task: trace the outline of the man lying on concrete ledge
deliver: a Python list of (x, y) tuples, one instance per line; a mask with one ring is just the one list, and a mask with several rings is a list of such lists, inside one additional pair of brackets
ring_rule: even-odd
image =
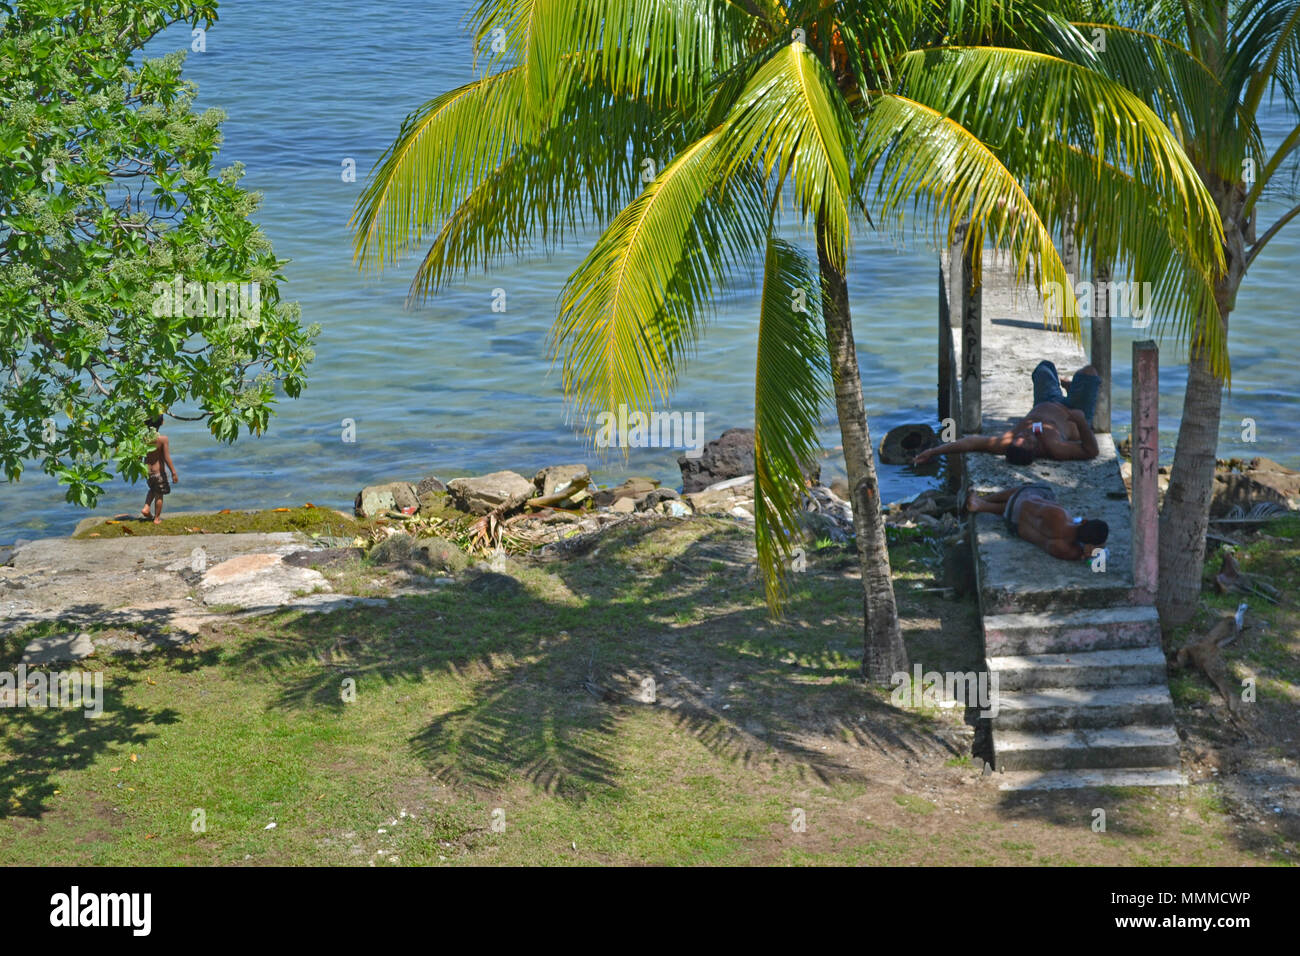
[(1039, 457), (1057, 460), (1087, 460), (1097, 457), (1098, 447), (1091, 425), (1101, 381), (1094, 367), (1088, 364), (1063, 383), (1069, 397), (1062, 390), (1062, 382), (1053, 363), (1044, 359), (1033, 371), (1034, 406), (1028, 414), (1008, 431), (996, 436), (973, 435), (923, 451), (913, 461), (918, 466), (938, 455), (984, 452), (1005, 455), (1008, 463), (1019, 466), (1028, 465)]
[(1047, 484), (1033, 483), (983, 496), (972, 491), (967, 499), (966, 508), (969, 512), (1000, 514), (1011, 533), (1039, 547), (1053, 557), (1065, 560), (1088, 558), (1107, 541), (1109, 530), (1105, 521), (1072, 517), (1066, 509), (1056, 503), (1054, 492)]

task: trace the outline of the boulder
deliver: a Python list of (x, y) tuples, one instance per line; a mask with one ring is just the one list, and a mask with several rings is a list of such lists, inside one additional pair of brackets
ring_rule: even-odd
[(428, 475), (421, 479), (415, 487), (416, 494), (417, 498), (421, 498), (428, 494), (436, 492), (446, 492), (446, 486), (440, 479), (433, 475)]
[(599, 490), (594, 496), (594, 502), (597, 507), (607, 507), (611, 506), (620, 499), (627, 498), (633, 499), (634, 504), (658, 488), (660, 484), (658, 480), (640, 477), (635, 477), (627, 479), (616, 488)]
[(748, 475), (716, 483), (700, 491), (684, 494), (683, 499), (697, 512), (707, 514), (733, 514), (738, 507), (752, 516), (754, 492), (753, 475)]
[(419, 508), (419, 515), (427, 517), (431, 516), (435, 517), (439, 516), (448, 509), (455, 511), (454, 507), (450, 504), (448, 492), (443, 491), (430, 491), (420, 495), (418, 500)]
[[(683, 493), (699, 492), (718, 482), (747, 475), (752, 475), (754, 471), (754, 433), (752, 429), (734, 428), (726, 431), (717, 439), (707, 443), (698, 457), (680, 456), (678, 462), (682, 477)], [(802, 471), (805, 477), (812, 485), (820, 481), (820, 463), (815, 461), (804, 464)]]
[(557, 465), (541, 469), (534, 477), (533, 482), (537, 490), (537, 494), (542, 497), (547, 497), (556, 493), (566, 484), (573, 482), (580, 484), (590, 480), (590, 474), (586, 465)]
[(403, 531), (392, 535), (374, 545), (369, 554), (370, 559), (374, 564), (395, 565), (404, 564), (412, 559), (412, 549), (416, 539)]
[(679, 499), (679, 494), (671, 489), (663, 488), (657, 488), (645, 494), (636, 501), (634, 510), (643, 511), (660, 510), (659, 505), (666, 501)]
[(820, 536), (828, 537), (837, 544), (847, 543), (855, 538), (852, 505), (830, 489), (817, 486), (809, 489), (806, 507), (808, 513), (819, 516), (825, 521), (811, 521), (807, 524)]
[(372, 517), (392, 511), (402, 511), (407, 508), (416, 509), (420, 506), (415, 486), (405, 482), (392, 482), (387, 484), (366, 487), (356, 497), (354, 504), (354, 513), (360, 517)]
[(1216, 471), (1211, 515), (1221, 517), (1237, 505), (1247, 513), (1256, 503), (1269, 502), (1294, 510), (1300, 507), (1300, 473), (1270, 459), (1261, 457), (1253, 459), (1240, 470), (1234, 470), (1231, 462)]
[(674, 498), (660, 502), (656, 508), (657, 511), (668, 516), (677, 518), (688, 517), (693, 513), (689, 505), (678, 499)]
[(434, 570), (454, 574), (459, 571), (464, 571), (469, 563), (469, 556), (445, 538), (439, 537), (421, 537), (412, 548), (412, 554)]
[(469, 563), (468, 556), (452, 542), (437, 536), (418, 538), (402, 533), (390, 537), (376, 545), (369, 556), (373, 562), (392, 565), (420, 564), (439, 572), (452, 573), (463, 570)]
[(879, 457), (882, 464), (897, 465), (906, 465), (911, 464), (916, 455), (922, 451), (939, 444), (939, 439), (928, 424), (904, 424), (889, 430), (881, 441), (879, 448)]
[(932, 489), (924, 492), (904, 507), (914, 514), (922, 514), (930, 516), (936, 516), (946, 514), (956, 514), (958, 510), (958, 500), (956, 496), (943, 493)]
[(285, 563), (282, 555), (262, 553), (237, 556), (208, 568), (201, 579), (202, 601), (208, 605), (231, 605), (246, 609), (285, 606), (304, 595), (317, 591), (327, 592), (331, 591), (327, 581), (318, 571)]
[(535, 494), (534, 483), (512, 471), (500, 471), (478, 477), (453, 479), (448, 485), (448, 493), (451, 503), (461, 510), (480, 515), (486, 514), (498, 508), (511, 508), (518, 507)]

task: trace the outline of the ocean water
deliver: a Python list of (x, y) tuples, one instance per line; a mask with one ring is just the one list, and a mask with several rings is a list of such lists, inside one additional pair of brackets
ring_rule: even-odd
[[(602, 461), (568, 419), (559, 380), (544, 350), (560, 287), (587, 249), (578, 244), (467, 278), (412, 309), (404, 301), (418, 251), (380, 275), (359, 273), (353, 261), (348, 219), (368, 173), (412, 109), (473, 77), (471, 41), (462, 24), (471, 0), (423, 0), (399, 5), (371, 0), (226, 0), (203, 53), (189, 53), (185, 75), (199, 84), (199, 105), (227, 111), (222, 163), (243, 162), (246, 186), (265, 194), (257, 219), (288, 264), (282, 293), (323, 329), (304, 396), (280, 404), (268, 434), (223, 446), (198, 423), (167, 423), (181, 480), (166, 503), (174, 511), (314, 504), (347, 508), (362, 485), (434, 474), (445, 478), (507, 468), (529, 475), (544, 465), (586, 461), (604, 482), (639, 473), (678, 486), (677, 450), (640, 449)], [(934, 420), (937, 257), (924, 243), (899, 245), (860, 232), (849, 267), (851, 303), (873, 439), (900, 422)], [(1233, 318), (1234, 386), (1225, 404), (1221, 455), (1264, 455), (1300, 468), (1300, 347), (1293, 332), (1294, 280), (1300, 225), (1293, 225), (1255, 262)], [(758, 277), (726, 297), (673, 397), (672, 409), (700, 415), (708, 438), (734, 426), (752, 427)], [(33, 469), (17, 484), (0, 484), (0, 541), (66, 533), (87, 511), (66, 504), (56, 482)], [(1162, 356), (1162, 440), (1166, 460), (1172, 455), (1185, 372), (1176, 342), (1166, 341)], [(1130, 342), (1143, 331), (1114, 330), (1114, 432), (1127, 434)], [(934, 483), (901, 467), (881, 466), (884, 500), (907, 498)], [(96, 513), (138, 510), (146, 488), (119, 481), (109, 486)], [(824, 477), (843, 473), (833, 409), (823, 419)], [(148, 50), (152, 56), (191, 46), (187, 27), (157, 37)], [(1256, 420), (1257, 443), (1241, 442), (1243, 418)], [(358, 182), (342, 182), (342, 162), (355, 159)], [(493, 289), (506, 290), (506, 312), (492, 311)], [(343, 420), (355, 421), (356, 442), (343, 442)], [(1281, 122), (1267, 130), (1276, 142)]]

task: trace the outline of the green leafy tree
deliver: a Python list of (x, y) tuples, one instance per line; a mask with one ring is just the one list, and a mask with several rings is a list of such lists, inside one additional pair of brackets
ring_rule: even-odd
[[(1073, 12), (1077, 31), (1092, 38), (1083, 48), (1060, 42), (1056, 49), (1118, 80), (1151, 104), (1178, 138), (1222, 219), (1222, 266), (1213, 277), (1210, 308), (1189, 331), (1188, 376), (1175, 455), (1161, 517), (1159, 606), (1163, 622), (1170, 627), (1189, 621), (1199, 605), (1224, 389), (1229, 382), (1228, 331), (1238, 292), (1250, 268), (1267, 246), (1300, 212), (1293, 187), (1300, 138), (1300, 0), (1182, 0), (1161, 2), (1084, 4)], [(1264, 109), (1275, 109), (1289, 128), (1279, 143), (1266, 150), (1258, 123)], [(1286, 200), (1273, 220), (1260, 223), (1261, 202), (1270, 196)]]
[(174, 416), (205, 420), (215, 438), (233, 442), (243, 425), (251, 434), (265, 431), (279, 389), (292, 398), (301, 392), (315, 329), (300, 328), (297, 306), (279, 301), (282, 261), (251, 219), (260, 198), (240, 188), (240, 167), (212, 171), (224, 116), (218, 109), (194, 113), (195, 85), (181, 79), (183, 53), (134, 62), (143, 44), (172, 23), (212, 26), (217, 4), (135, 0), (129, 3), (34, 1), (0, 4), (0, 350), (0, 464), (11, 481), (33, 460), (67, 487), (68, 501), (92, 506), (113, 473), (131, 480), (143, 477), (150, 414), (191, 406)]
[[(596, 224), (603, 232), (564, 288), (551, 344), (581, 417), (664, 402), (705, 329), (714, 296), (748, 263), (763, 268), (755, 394), (756, 538), (770, 605), (778, 610), (786, 593), (784, 569), (799, 534), (800, 464), (814, 450), (828, 380), (833, 390), (850, 485), (864, 590), (864, 675), (880, 683), (906, 667), (849, 307), (847, 269), (849, 242), (873, 209), (880, 226), (901, 228), (906, 212), (939, 243), (952, 241), (958, 222), (970, 221), (966, 242), (1009, 249), (1021, 275), (1066, 286), (1066, 274), (1050, 237), (1061, 222), (1063, 185), (1140, 267), (1200, 261), (1185, 274), (1207, 276), (1217, 248), (1214, 209), (1177, 143), (1152, 111), (1118, 82), (1063, 58), (995, 45), (1047, 22), (990, 3), (742, 0), (483, 0), (471, 17), (478, 50), (490, 51), (484, 75), (412, 112), (370, 179), (353, 220), (362, 265), (379, 266), (432, 235), (410, 290), (417, 297), (466, 272), (540, 245), (550, 247)], [(800, 226), (812, 235), (817, 262), (806, 260), (786, 231)], [(1077, 333), (1077, 308), (1067, 295), (1063, 317)], [(1178, 296), (1162, 288), (1158, 298), (1172, 307)]]

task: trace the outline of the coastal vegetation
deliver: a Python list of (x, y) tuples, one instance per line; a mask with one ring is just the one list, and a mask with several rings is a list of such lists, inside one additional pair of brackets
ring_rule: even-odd
[[(854, 233), (872, 221), (904, 229), (904, 213), (914, 209), (913, 229), (950, 245), (963, 222), (968, 249), (992, 245), (1012, 252), (1019, 275), (1062, 286), (1068, 279), (1052, 238), (1071, 214), (1105, 235), (1116, 262), (1141, 274), (1176, 274), (1156, 289), (1156, 305), (1196, 329), (1221, 255), (1221, 228), (1210, 196), (1171, 132), (1138, 96), (1091, 66), (1027, 49), (1025, 41), (1049, 29), (1083, 46), (1080, 31), (1050, 11), (987, 3), (798, 2), (779, 5), (606, 2), (552, 4), (483, 0), (470, 21), (485, 66), (481, 78), (436, 97), (410, 115), (358, 201), (354, 223), (358, 260), (377, 268), (433, 236), (410, 287), (412, 297), (427, 295), (457, 276), (533, 247), (577, 239), (585, 223), (603, 229), (588, 256), (567, 282), (553, 330), (552, 350), (579, 419), (664, 401), (703, 335), (714, 298), (746, 266), (762, 269), (755, 393), (756, 536), (769, 606), (781, 608), (803, 486), (801, 464), (814, 454), (828, 379), (832, 383), (859, 549), (864, 599), (864, 675), (879, 684), (906, 667), (848, 299), (845, 254)], [(786, 235), (793, 227), (814, 238), (816, 267)], [(1077, 305), (1067, 295), (1060, 318), (1077, 331)]]
[(156, 411), (205, 422), (212, 436), (224, 442), (265, 431), (277, 400), (301, 393), (316, 329), (300, 325), (297, 305), (280, 300), (283, 263), (253, 220), (261, 197), (240, 187), (240, 165), (214, 170), (224, 117), (220, 110), (194, 111), (195, 85), (182, 78), (183, 53), (141, 60), (143, 44), (173, 23), (192, 24), (197, 35), (216, 20), (216, 3), (149, 0), (105, 4), (64, 1), (0, 4), (0, 293), (0, 467), (11, 482), (33, 461), (64, 485), (69, 503), (92, 507), (111, 478), (140, 479), (153, 434), (145, 423)]

